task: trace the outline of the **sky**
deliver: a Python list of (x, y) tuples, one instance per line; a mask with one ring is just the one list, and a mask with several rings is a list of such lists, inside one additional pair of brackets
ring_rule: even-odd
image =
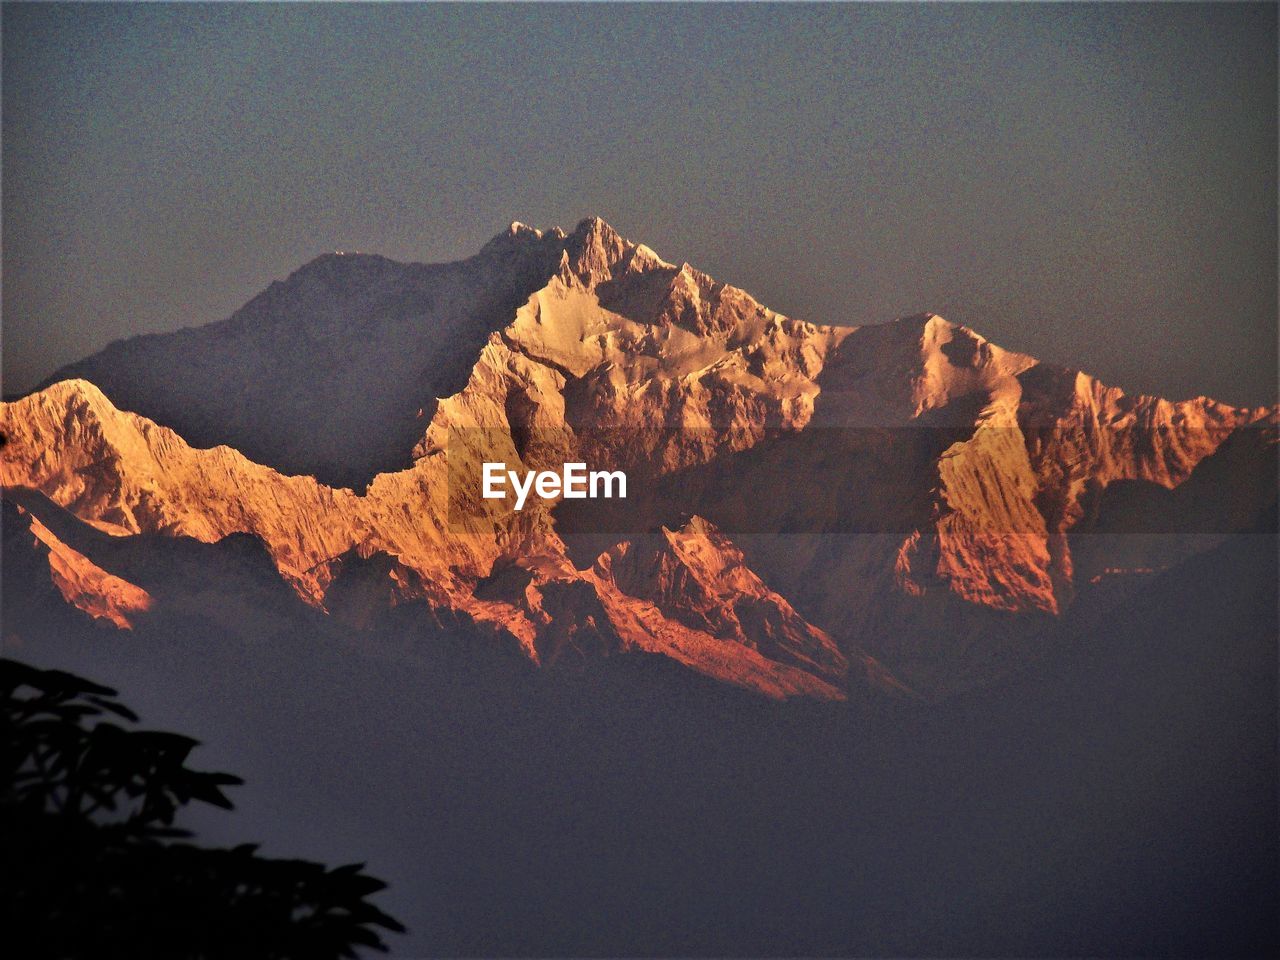
[(1277, 33), (1275, 5), (396, 5), (3, 5), (3, 388), (11, 395), (118, 338), (216, 321), (320, 252), (350, 248), (423, 262), (465, 258), (514, 219), (548, 228), (598, 214), (629, 238), (746, 289), (774, 309), (812, 321), (863, 325), (929, 310), (970, 326), (1001, 345), (1088, 371), (1128, 389), (1179, 398), (1203, 394), (1249, 406), (1277, 401)]

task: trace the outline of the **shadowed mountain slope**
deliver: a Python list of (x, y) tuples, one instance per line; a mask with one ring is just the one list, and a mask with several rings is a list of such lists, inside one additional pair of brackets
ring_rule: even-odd
[(269, 287), (226, 320), (197, 328), (116, 341), (99, 353), (58, 370), (44, 385), (79, 377), (94, 383), (118, 406), (173, 428), (195, 446), (231, 445), (253, 460), (289, 473), (310, 474), (331, 485), (361, 487), (377, 472), (405, 467), (412, 444), (439, 397), (453, 392), (463, 383), (482, 344), (552, 272), (568, 239), (558, 230), (545, 235), (516, 223), (475, 256), (452, 264), (403, 264), (374, 254), (324, 254)]

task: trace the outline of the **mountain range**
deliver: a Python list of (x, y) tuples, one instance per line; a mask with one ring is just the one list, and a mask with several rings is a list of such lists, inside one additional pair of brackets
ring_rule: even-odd
[[(513, 224), (470, 259), (443, 265), (404, 264), (367, 254), (325, 254), (273, 284), (221, 323), (121, 341), (56, 373), (38, 390), (3, 405), (6, 568), (47, 586), (41, 606), (4, 626), (18, 634), (57, 614), (92, 618), (105, 629), (206, 636), (229, 633), (257, 643), (308, 630), (359, 645), (510, 659), (523, 667), (570, 671), (603, 657), (656, 655), (711, 679), (775, 698), (934, 700), (992, 684), (1044, 654), (1063, 619), (1098, 616), (1161, 572), (1274, 514), (1277, 409), (1127, 394), (1088, 375), (999, 347), (972, 330), (927, 313), (878, 324), (818, 324), (782, 315), (685, 263), (670, 263), (594, 218), (567, 232)], [(611, 502), (533, 502), (520, 513), (477, 499), (477, 465), (494, 459), (536, 470), (575, 460), (629, 474), (629, 499)]]

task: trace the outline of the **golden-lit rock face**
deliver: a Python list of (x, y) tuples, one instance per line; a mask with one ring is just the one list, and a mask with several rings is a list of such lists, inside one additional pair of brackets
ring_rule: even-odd
[[(114, 538), (143, 534), (216, 542), (239, 532), (261, 539), (280, 574), (304, 602), (360, 628), (383, 606), (413, 603), (473, 622), (537, 663), (635, 650), (662, 654), (705, 674), (773, 696), (839, 697), (865, 686), (935, 695), (995, 677), (1021, 634), (1070, 606), (1077, 588), (1069, 539), (1106, 486), (1123, 479), (1176, 488), (1236, 430), (1276, 420), (1274, 411), (1234, 409), (1204, 398), (1181, 402), (1128, 396), (1081, 373), (1049, 367), (930, 314), (872, 327), (821, 326), (778, 315), (738, 290), (623, 239), (594, 219), (570, 234), (513, 228), (498, 252), (527, 265), (519, 244), (531, 244), (549, 267), (545, 281), (483, 342), (461, 389), (441, 399), (424, 398), (418, 439), (405, 445), (406, 469), (378, 474), (361, 494), (254, 463), (227, 445), (195, 450), (171, 429), (118, 408), (91, 382), (72, 378), (2, 407), (5, 445), (0, 474), (6, 488), (30, 488)], [(565, 505), (535, 501), (519, 513), (479, 500), (472, 478), (486, 459), (537, 470), (570, 461), (627, 471), (633, 492), (610, 528), (594, 530), (592, 556), (570, 555)], [(69, 603), (124, 628), (156, 606), (146, 591), (81, 555), (37, 520), (31, 530), (49, 549), (50, 575)]]
[(35, 541), (47, 548), (51, 580), (66, 601), (96, 618), (104, 619), (121, 629), (131, 629), (131, 619), (145, 613), (152, 606), (152, 599), (146, 590), (104, 570), (86, 557), (60, 541), (47, 527), (33, 518), (31, 524), (31, 533)]

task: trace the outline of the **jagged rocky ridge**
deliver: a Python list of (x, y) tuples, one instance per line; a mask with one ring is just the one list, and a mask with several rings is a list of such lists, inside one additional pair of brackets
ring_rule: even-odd
[[(258, 538), (297, 600), (360, 631), (390, 608), (414, 609), (437, 630), (462, 629), (472, 643), (506, 646), (541, 666), (636, 650), (665, 655), (711, 676), (777, 696), (838, 697), (867, 689), (932, 696), (988, 681), (1025, 659), (1044, 624), (1068, 611), (1089, 584), (1167, 565), (1189, 542), (1155, 544), (1136, 562), (1130, 544), (1076, 549), (1100, 514), (1114, 526), (1114, 489), (1199, 491), (1198, 504), (1221, 495), (1222, 451), (1251, 466), (1224, 471), (1253, 481), (1229, 487), (1240, 517), (1254, 518), (1276, 493), (1264, 480), (1275, 453), (1275, 411), (1137, 396), (1007, 350), (932, 314), (869, 327), (821, 326), (783, 316), (685, 264), (670, 264), (591, 219), (569, 234), (515, 225), (469, 261), (429, 268), (362, 256), (325, 256), (273, 286), (224, 323), (113, 345), (44, 389), (4, 407), (3, 483), (32, 517), (30, 534), (48, 548), (50, 575), (67, 601), (122, 628), (143, 622), (163, 605), (146, 588), (58, 536), (57, 508), (113, 537), (188, 538), (212, 544), (238, 533)], [(633, 496), (623, 504), (531, 506), (521, 513), (476, 501), (477, 464), (496, 458), (537, 468), (572, 460), (628, 471)]]

